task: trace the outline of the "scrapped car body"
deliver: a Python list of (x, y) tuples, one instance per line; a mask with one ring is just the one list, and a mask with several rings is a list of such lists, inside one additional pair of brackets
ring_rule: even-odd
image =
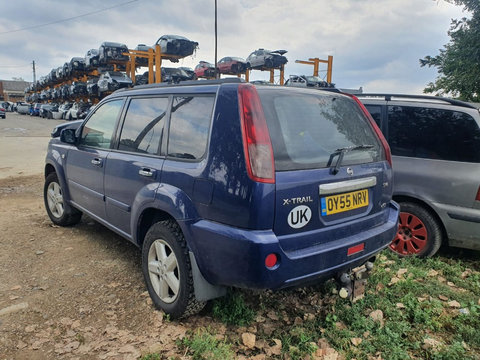
[(84, 59), (85, 63), (85, 68), (88, 70), (94, 69), (95, 67), (99, 65), (99, 53), (98, 49), (91, 49), (87, 51), (87, 52)]
[(81, 57), (75, 57), (71, 59), (71, 60), (68, 64), (68, 73), (69, 75), (73, 75), (76, 72), (85, 70), (85, 59)]
[(84, 82), (79, 81), (75, 81), (71, 83), (70, 90), (69, 92), (71, 96), (75, 97), (77, 96), (88, 95), (87, 88), (87, 84)]
[(124, 55), (124, 53), (128, 53), (128, 47), (124, 44), (112, 42), (103, 42), (100, 46), (98, 50), (99, 64), (104, 65), (110, 62), (125, 62), (129, 59), (128, 55)]
[(104, 92), (109, 92), (117, 90), (121, 88), (124, 88), (132, 86), (132, 80), (125, 74), (121, 72), (110, 71), (103, 74), (101, 74), (97, 83), (98, 89), (98, 96), (102, 96)]
[(39, 116), (40, 110), (41, 105), (42, 107), (42, 103), (36, 103), (31, 107), (30, 111), (30, 115), (33, 116)]
[(201, 311), (207, 300), (223, 295), (229, 286), (254, 289), (276, 289), (322, 281), (333, 276), (348, 278), (349, 270), (363, 266), (370, 270), (375, 255), (390, 243), (397, 230), (399, 206), (391, 200), (392, 186), (391, 158), (388, 147), (380, 131), (355, 98), (336, 93), (288, 87), (256, 86), (234, 79), (183, 82), (177, 85), (155, 84), (117, 91), (100, 102), (80, 126), (59, 131), (61, 136), (51, 139), (46, 157), (44, 199), (47, 213), (53, 223), (63, 226), (79, 223), (83, 212), (142, 249), (142, 269), (147, 288), (154, 304), (175, 319)]
[(49, 103), (47, 104), (43, 104), (40, 106), (39, 115), (42, 118), (53, 118), (52, 113), (52, 111), (56, 111), (58, 109), (58, 105), (53, 103)]
[[(136, 65), (139, 66), (148, 66), (148, 58), (142, 57), (136, 57), (135, 60)], [(134, 50), (147, 52), (153, 47), (148, 46), (144, 44), (138, 44), (135, 48)]]
[(272, 51), (260, 48), (249, 55), (246, 60), (247, 65), (246, 65), (248, 69), (276, 68), (280, 67), (288, 62), (287, 58), (283, 55), (288, 51), (284, 50), (278, 50)]
[(215, 76), (215, 66), (212, 64), (208, 62), (204, 61), (200, 61), (198, 65), (196, 66), (194, 70), (196, 79), (197, 78), (214, 78)]
[(65, 119), (68, 111), (73, 105), (72, 103), (65, 103), (61, 105), (60, 105), (58, 109), (58, 115), (55, 115), (54, 118), (57, 119)]
[(189, 79), (187, 80), (194, 80), (195, 78), (195, 74), (194, 69), (193, 69), (189, 67), (180, 67), (178, 68), (182, 70), (188, 75)]
[(335, 85), (324, 80), (317, 76), (297, 75), (290, 75), (286, 82), (285, 81), (285, 86), (308, 87), (313, 87), (326, 89), (331, 88), (331, 89), (335, 88)]
[(20, 102), (22, 103), (17, 103), (16, 110), (18, 114), (27, 115), (25, 114), (30, 114), (30, 108), (33, 106), (29, 103)]
[(218, 69), (221, 74), (234, 74), (232, 75), (240, 74), (245, 72), (247, 68), (247, 65), (244, 59), (237, 57), (224, 57), (218, 61), (217, 66)]
[(178, 83), (181, 81), (185, 81), (190, 80), (190, 77), (186, 72), (179, 68), (175, 68), (163, 67), (161, 69), (162, 82), (171, 83)]
[(442, 244), (456, 247), (480, 250), (480, 113), (477, 107), (461, 101), (438, 97), (428, 96), (388, 94), (361, 94), (359, 97), (383, 131), (391, 147), (394, 169), (394, 198), (401, 206), (400, 218), (398, 231), (390, 247), (393, 251), (403, 256), (413, 255), (426, 257), (434, 255)]
[(86, 86), (87, 90), (87, 94), (94, 97), (98, 96), (98, 83), (99, 77), (97, 76), (91, 76), (87, 81)]
[[(173, 62), (178, 62), (179, 58), (188, 56), (192, 55), (197, 48), (199, 43), (190, 40), (182, 36), (176, 35), (162, 35), (157, 41), (154, 45), (159, 45), (163, 56)], [(168, 57), (168, 55), (172, 55), (174, 57)]]

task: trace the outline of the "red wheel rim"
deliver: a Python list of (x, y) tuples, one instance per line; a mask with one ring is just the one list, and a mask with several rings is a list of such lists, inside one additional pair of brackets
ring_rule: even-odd
[(399, 222), (397, 234), (390, 245), (390, 249), (402, 255), (411, 255), (420, 253), (427, 245), (428, 241), (428, 236), (426, 226), (418, 217), (410, 213), (405, 212), (401, 212), (399, 216)]

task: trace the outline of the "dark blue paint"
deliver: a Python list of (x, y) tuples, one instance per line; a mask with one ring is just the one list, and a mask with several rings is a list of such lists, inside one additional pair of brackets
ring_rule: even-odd
[[(212, 284), (254, 288), (281, 288), (331, 276), (338, 272), (362, 263), (389, 244), (397, 229), (398, 206), (391, 201), (391, 170), (386, 162), (352, 166), (356, 178), (376, 176), (377, 186), (369, 190), (370, 206), (346, 213), (322, 217), (319, 184), (351, 179), (342, 166), (338, 175), (331, 175), (329, 169), (276, 172), (276, 184), (255, 183), (247, 176), (238, 105), (238, 84), (214, 84), (199, 82), (198, 85), (135, 89), (115, 93), (107, 99), (141, 96), (157, 96), (191, 94), (216, 94), (216, 104), (212, 115), (210, 133), (206, 154), (201, 161), (128, 153), (112, 149), (79, 148), (60, 143), (57, 139), (52, 139), (47, 156), (47, 163), (53, 165), (63, 187), (66, 202), (81, 209), (114, 231), (138, 245), (142, 242), (138, 228), (142, 214), (153, 209), (168, 214), (178, 222), (205, 278)], [(298, 205), (307, 205), (311, 210), (312, 216), (305, 228), (293, 229), (286, 223), (289, 212)], [(269, 253), (276, 253), (280, 263), (273, 269), (267, 269), (264, 262)], [(348, 257), (346, 249), (362, 242), (366, 243), (363, 252)], [(307, 197), (305, 203), (284, 205), (284, 199)], [(152, 171), (153, 177), (145, 177), (138, 174), (141, 169)], [(160, 154), (166, 151), (166, 136), (164, 136)], [(101, 166), (92, 165), (92, 159), (101, 159)], [(116, 128), (121, 129), (122, 115)]]

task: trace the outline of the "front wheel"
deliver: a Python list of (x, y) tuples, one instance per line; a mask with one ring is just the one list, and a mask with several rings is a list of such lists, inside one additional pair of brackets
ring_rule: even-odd
[(167, 220), (153, 224), (146, 234), (142, 249), (142, 270), (147, 287), (149, 293), (155, 306), (171, 316), (172, 319), (190, 316), (200, 311), (205, 306), (205, 302), (201, 302), (195, 299), (191, 266), (188, 251), (184, 237), (177, 223), (172, 220)]
[(443, 240), (443, 235), (441, 227), (438, 221), (430, 211), (423, 207), (415, 203), (409, 202), (400, 202), (401, 208), (399, 218), (399, 222), (397, 234), (390, 245), (390, 249), (402, 256), (407, 256), (416, 255), (420, 257), (431, 257), (437, 252), (441, 245)]
[(82, 214), (81, 212), (65, 204), (62, 189), (56, 173), (51, 173), (45, 178), (44, 191), (44, 201), (47, 213), (53, 223), (57, 225), (64, 226), (74, 225), (80, 221)]

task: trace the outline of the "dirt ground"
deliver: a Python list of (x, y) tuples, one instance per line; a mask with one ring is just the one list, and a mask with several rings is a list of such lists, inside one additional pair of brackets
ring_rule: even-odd
[[(90, 359), (134, 359), (144, 353), (161, 350), (166, 356), (175, 354), (174, 340), (184, 336), (186, 328), (181, 322), (164, 322), (162, 313), (154, 309), (145, 288), (140, 268), (140, 253), (136, 247), (95, 222), (84, 217), (79, 225), (69, 228), (56, 227), (48, 220), (43, 203), (43, 164), (50, 132), (59, 121), (36, 118), (7, 113), (7, 120), (0, 119), (0, 342), (0, 359), (48, 359), (67, 358)], [(189, 318), (189, 328), (199, 322), (203, 324), (212, 321), (207, 317)]]
[[(259, 310), (256, 324), (249, 328), (235, 327), (229, 328), (212, 318), (211, 306), (184, 321), (170, 321), (154, 308), (145, 287), (141, 270), (140, 251), (132, 244), (85, 216), (79, 224), (73, 227), (59, 227), (52, 224), (45, 211), (43, 200), (43, 166), (51, 129), (61, 122), (7, 113), (7, 120), (0, 119), (0, 360), (9, 359), (138, 359), (143, 355), (153, 353), (160, 354), (163, 359), (191, 359), (175, 342), (184, 337), (188, 330), (206, 329), (235, 343), (236, 359), (249, 359), (253, 348), (242, 345), (242, 334), (247, 331), (251, 335), (261, 330), (263, 334), (271, 334), (277, 326), (277, 315), (270, 309)], [(289, 300), (282, 296), (282, 308), (300, 306), (295, 295)], [(320, 304), (321, 300), (305, 297), (305, 306), (311, 307), (310, 303)], [(272, 354), (279, 351), (277, 344), (271, 348)]]
[[(67, 358), (94, 359), (136, 359), (140, 354), (160, 349), (164, 352), (174, 348), (174, 341), (185, 334), (186, 328), (182, 323), (164, 322), (162, 313), (154, 310), (145, 289), (140, 268), (140, 254), (137, 248), (102, 226), (86, 218), (79, 225), (69, 228), (55, 227), (49, 220), (44, 209), (42, 193), (43, 178), (40, 174), (26, 177), (15, 177), (0, 180), (0, 280), (0, 315), (0, 342), (0, 359), (44, 359)], [(198, 322), (208, 323), (208, 318), (198, 317), (189, 319), (189, 327)]]

